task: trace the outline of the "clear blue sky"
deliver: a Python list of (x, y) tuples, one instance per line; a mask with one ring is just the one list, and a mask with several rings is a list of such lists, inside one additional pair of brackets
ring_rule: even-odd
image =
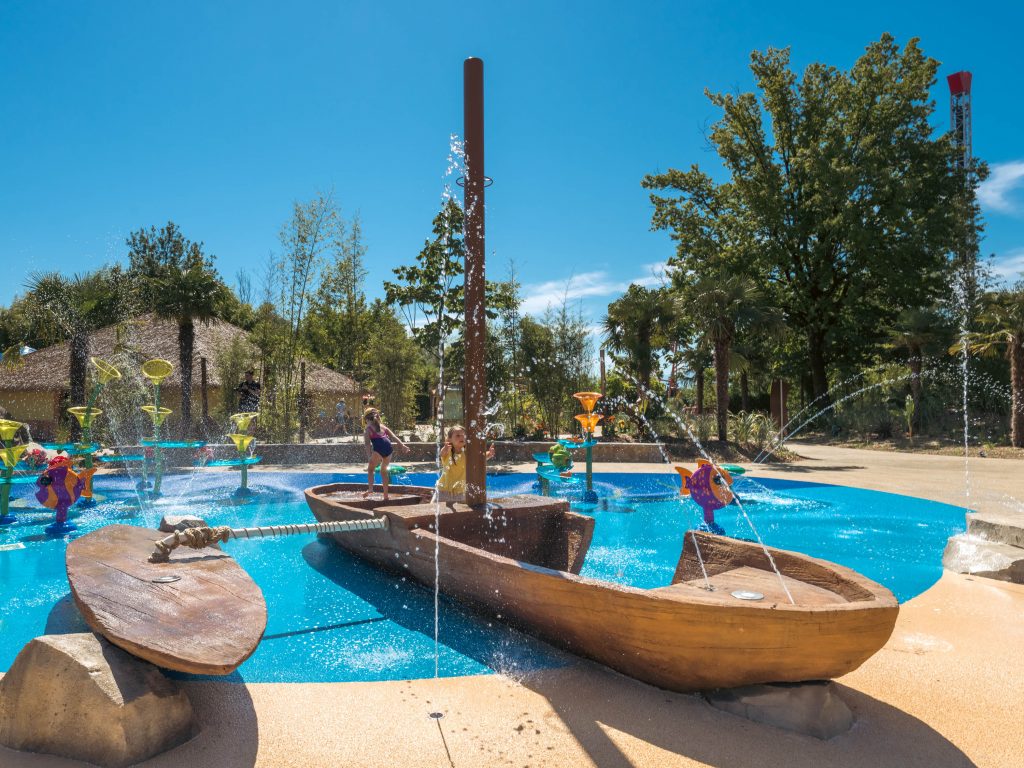
[(855, 2), (543, 2), (57, 2), (0, 0), (0, 303), (8, 303), (34, 270), (81, 271), (122, 259), (128, 231), (173, 219), (191, 239), (203, 240), (229, 282), (240, 268), (260, 269), (293, 202), (330, 189), (348, 214), (360, 212), (369, 249), (368, 293), (377, 296), (392, 267), (413, 260), (440, 204), (449, 133), (461, 131), (461, 61), (471, 54), (485, 59), (487, 121), (488, 225), (489, 275), (500, 278), (514, 259), (534, 311), (569, 289), (595, 321), (630, 280), (652, 280), (650, 265), (665, 261), (673, 249), (666, 234), (648, 232), (650, 206), (639, 182), (644, 173), (697, 163), (714, 166), (703, 132), (717, 116), (702, 91), (748, 89), (750, 50), (791, 44), (798, 67), (818, 59), (846, 68), (885, 30), (902, 42), (917, 35), (926, 53), (943, 62), (936, 126), (947, 128), (945, 74), (964, 68), (974, 72), (974, 151), (996, 171), (984, 197), (988, 228), (985, 246), (1008, 272), (1024, 268), (1024, 95), (1019, 42), (1024, 16), (1020, 3)]

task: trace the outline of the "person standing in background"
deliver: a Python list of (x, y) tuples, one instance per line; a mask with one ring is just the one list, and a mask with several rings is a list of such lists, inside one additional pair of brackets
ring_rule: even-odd
[(260, 383), (254, 380), (254, 370), (249, 370), (245, 372), (245, 379), (237, 386), (235, 391), (239, 393), (239, 411), (244, 413), (257, 412), (259, 408), (261, 392), (261, 387)]

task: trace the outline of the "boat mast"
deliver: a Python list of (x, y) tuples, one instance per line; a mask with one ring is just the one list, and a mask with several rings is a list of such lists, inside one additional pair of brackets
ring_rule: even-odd
[(464, 60), (464, 127), (465, 175), (464, 198), (465, 222), (465, 376), (464, 413), (467, 427), (466, 466), (466, 503), (473, 507), (486, 503), (486, 432), (484, 400), (486, 396), (485, 350), (486, 338), (485, 297), (484, 119), (483, 110), (483, 63), (481, 59), (471, 57)]

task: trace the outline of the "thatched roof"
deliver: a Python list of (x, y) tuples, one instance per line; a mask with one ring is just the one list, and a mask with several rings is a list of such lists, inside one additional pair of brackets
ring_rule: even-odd
[[(178, 327), (176, 322), (147, 314), (117, 326), (111, 326), (90, 334), (90, 355), (110, 360), (129, 358), (140, 364), (147, 359), (162, 358), (174, 363), (175, 371), (164, 382), (165, 388), (180, 388), (180, 374), (178, 363)], [(31, 353), (21, 358), (21, 363), (13, 367), (0, 367), (0, 391), (47, 392), (62, 392), (69, 389), (69, 342), (64, 342)], [(198, 391), (200, 379), (200, 358), (207, 358), (207, 381), (209, 387), (221, 387), (216, 359), (234, 338), (248, 336), (244, 330), (222, 320), (216, 320), (208, 325), (197, 323), (195, 327), (193, 390)], [(353, 379), (316, 363), (306, 362), (306, 390), (310, 393), (358, 394), (362, 390)], [(238, 382), (229, 382), (233, 388)]]

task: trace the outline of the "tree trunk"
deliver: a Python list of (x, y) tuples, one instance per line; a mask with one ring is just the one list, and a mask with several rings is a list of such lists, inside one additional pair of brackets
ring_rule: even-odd
[(749, 412), (749, 382), (747, 370), (742, 370), (740, 376), (741, 400), (741, 407), (744, 412)]
[(1019, 448), (1024, 447), (1024, 335), (1014, 335), (1011, 339), (1009, 352), (1010, 362), (1011, 396), (1011, 443), (1013, 447)]
[(825, 355), (825, 332), (818, 329), (809, 329), (808, 334), (808, 352), (811, 376), (813, 399), (821, 398), (819, 403), (822, 408), (829, 406), (827, 369)]
[(695, 373), (696, 414), (699, 416), (704, 414), (704, 372), (703, 368), (699, 368)]
[(914, 406), (914, 412), (912, 418), (912, 434), (919, 435), (921, 431), (922, 414), (921, 409), (923, 386), (921, 377), (922, 369), (921, 349), (916, 350), (912, 349), (910, 358), (908, 362), (911, 372), (910, 384), (911, 394)]
[[(69, 372), (69, 398), (71, 406), (81, 406), (86, 404), (86, 381), (90, 344), (89, 335), (85, 330), (77, 329), (70, 339)], [(65, 413), (62, 417), (70, 419), (70, 432), (73, 440), (81, 439), (81, 428), (77, 419)]]
[(179, 322), (179, 357), (181, 381), (181, 414), (180, 431), (182, 439), (187, 439), (191, 432), (192, 382), (192, 368), (194, 348), (194, 323), (189, 319)]
[(725, 442), (728, 438), (729, 374), (729, 345), (725, 342), (716, 342), (714, 352), (714, 358), (716, 385), (716, 411), (718, 439)]

